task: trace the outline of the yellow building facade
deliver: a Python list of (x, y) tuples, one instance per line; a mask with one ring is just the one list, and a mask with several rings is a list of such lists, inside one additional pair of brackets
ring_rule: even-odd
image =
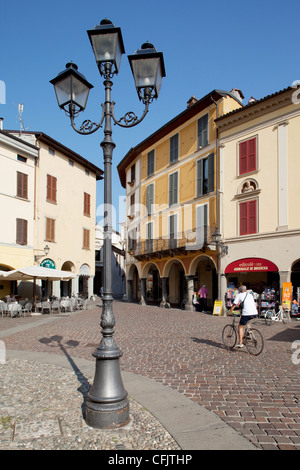
[[(299, 179), (300, 165), (299, 155), (300, 141), (300, 101), (296, 89), (290, 87), (259, 100), (254, 100), (239, 110), (234, 111), (216, 120), (219, 135), (220, 161), (220, 191), (222, 195), (220, 221), (220, 229), (229, 252), (221, 258), (222, 298), (226, 295), (228, 287), (243, 283), (261, 296), (275, 294), (277, 300), (282, 300), (282, 291), (284, 283), (292, 283), (294, 296), (299, 295), (300, 281), (300, 213), (298, 208), (300, 193)], [(260, 311), (269, 300), (265, 299), (263, 305), (259, 305)]]
[(205, 283), (208, 291), (207, 308), (211, 309), (217, 294), (217, 253), (213, 235), (218, 229), (218, 184), (218, 138), (215, 125), (216, 118), (241, 106), (242, 95), (237, 89), (229, 93), (219, 90), (215, 90), (199, 100), (192, 97), (185, 110), (127, 153), (118, 166), (121, 183), (126, 190), (127, 215), (126, 236), (127, 246), (126, 267), (128, 300), (139, 301), (143, 304), (148, 303), (192, 309), (193, 294)]

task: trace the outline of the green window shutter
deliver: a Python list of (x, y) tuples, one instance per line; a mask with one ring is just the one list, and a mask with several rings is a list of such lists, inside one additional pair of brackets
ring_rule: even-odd
[(214, 154), (210, 154), (208, 158), (208, 192), (210, 192), (214, 191)]

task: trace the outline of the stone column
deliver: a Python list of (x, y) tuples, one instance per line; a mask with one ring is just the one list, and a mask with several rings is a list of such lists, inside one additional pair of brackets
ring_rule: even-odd
[(141, 294), (140, 305), (146, 305), (146, 278), (141, 278)]
[(170, 305), (167, 300), (167, 278), (165, 277), (163, 277), (161, 278), (162, 282), (162, 300), (160, 304), (160, 307), (165, 308), (170, 308)]
[(132, 302), (132, 288), (133, 280), (127, 280), (127, 300), (128, 302)]
[(193, 299), (194, 291), (194, 276), (186, 276), (187, 280), (187, 302), (185, 305), (185, 309), (190, 311), (194, 311)]

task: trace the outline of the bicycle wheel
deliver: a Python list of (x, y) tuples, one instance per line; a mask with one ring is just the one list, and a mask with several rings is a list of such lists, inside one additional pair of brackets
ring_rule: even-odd
[(285, 325), (288, 321), (288, 315), (287, 310), (283, 309), (282, 312), (282, 317), (281, 315), (282, 321)]
[(222, 339), (224, 344), (227, 349), (232, 349), (235, 347), (237, 340), (237, 334), (236, 329), (231, 325), (229, 324), (225, 326), (222, 333)]
[(262, 351), (264, 347), (264, 342), (263, 337), (259, 330), (255, 329), (256, 328), (251, 328), (251, 330), (247, 332), (245, 337), (244, 340), (245, 345), (247, 349), (250, 354), (255, 356), (259, 355)]
[(266, 312), (265, 321), (268, 326), (271, 326), (275, 321), (275, 312), (270, 310)]

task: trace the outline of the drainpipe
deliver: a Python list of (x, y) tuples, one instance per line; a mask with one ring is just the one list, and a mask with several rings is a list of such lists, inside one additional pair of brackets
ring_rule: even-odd
[[(220, 217), (219, 196), (219, 132), (216, 126), (216, 233), (220, 233)], [(221, 251), (219, 241), (215, 243), (217, 243), (217, 285), (218, 289), (217, 300), (221, 300), (221, 274), (220, 270), (221, 266)], [(211, 95), (211, 99), (216, 106), (216, 120), (219, 116), (219, 111), (217, 102), (216, 102)]]

